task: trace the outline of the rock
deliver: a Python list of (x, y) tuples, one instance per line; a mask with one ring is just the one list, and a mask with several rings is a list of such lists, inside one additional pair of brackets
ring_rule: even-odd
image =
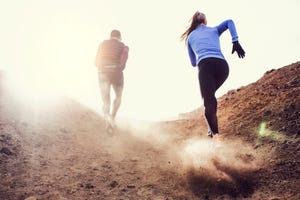
[(268, 116), (271, 115), (272, 112), (269, 110), (268, 110), (264, 112), (264, 116)]
[(118, 184), (118, 182), (116, 181), (112, 181), (110, 184), (111, 189), (112, 188), (115, 188)]
[(132, 189), (135, 188), (135, 185), (127, 185), (127, 189), (128, 188)]
[(93, 189), (95, 187), (90, 183), (89, 183), (85, 185), (85, 188), (88, 189)]
[(274, 69), (272, 69), (270, 70), (264, 73), (266, 74), (264, 75), (269, 74), (273, 72), (277, 70)]
[(13, 155), (13, 154), (7, 147), (3, 147), (0, 151), (0, 153), (5, 154), (9, 156)]

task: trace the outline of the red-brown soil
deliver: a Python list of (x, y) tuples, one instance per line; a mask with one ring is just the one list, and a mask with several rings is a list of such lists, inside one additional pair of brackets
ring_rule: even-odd
[(70, 99), (62, 97), (58, 98), (50, 104), (46, 102), (25, 103), (5, 87), (5, 77), (0, 77), (0, 180), (0, 199), (10, 200), (17, 199), (135, 199), (252, 199), (300, 199), (300, 144), (299, 140), (300, 130), (300, 61), (279, 69), (266, 72), (263, 77), (256, 82), (232, 91), (218, 99), (218, 111), (220, 131), (224, 142), (222, 148), (214, 148), (206, 133), (207, 129), (203, 117), (203, 107), (188, 113), (181, 114), (176, 120), (157, 122), (131, 122), (119, 119), (117, 129), (113, 135), (106, 134), (103, 118), (93, 111)]

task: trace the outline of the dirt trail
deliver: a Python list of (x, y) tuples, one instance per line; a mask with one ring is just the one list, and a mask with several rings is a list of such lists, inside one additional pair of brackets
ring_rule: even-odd
[[(222, 148), (213, 148), (211, 141), (206, 136), (206, 128), (201, 109), (183, 115), (180, 119), (161, 122), (136, 122), (118, 119), (118, 128), (113, 136), (106, 134), (103, 118), (88, 108), (70, 99), (62, 97), (36, 99), (27, 102), (3, 88), (2, 78), (0, 74), (0, 200), (25, 200), (49, 199), (53, 200), (76, 199), (134, 199), (175, 200), (221, 199), (265, 199), (269, 200), (286, 199), (298, 200), (300, 196), (299, 187), (299, 155), (300, 151), (299, 128), (299, 75), (300, 63), (296, 64), (281, 69), (269, 72), (256, 83), (228, 93), (220, 99), (220, 115), (221, 131), (225, 137)], [(256, 128), (262, 125), (265, 121), (264, 127), (258, 136)], [(274, 80), (282, 80), (278, 85), (274, 85)]]
[[(67, 99), (59, 99), (55, 105), (23, 105), (11, 99), (2, 98), (1, 107), (1, 149), (7, 149), (10, 153), (1, 153), (1, 182), (0, 193), (1, 199), (152, 199), (197, 199), (213, 197), (224, 198), (233, 198), (241, 195), (246, 197), (253, 193), (253, 184), (245, 179), (245, 174), (249, 174), (250, 167), (246, 173), (239, 167), (234, 170), (234, 166), (228, 167), (219, 159), (210, 155), (208, 144), (206, 140), (201, 140), (205, 148), (201, 147), (202, 154), (196, 154), (192, 152), (185, 154), (184, 147), (188, 142), (177, 138), (178, 132), (160, 128), (161, 124), (157, 123), (142, 125), (142, 123), (129, 123), (125, 121), (119, 123), (119, 127), (112, 137), (105, 132), (103, 119), (97, 114), (77, 103)], [(199, 158), (206, 164), (192, 163)], [(239, 190), (246, 184), (248, 190)]]
[[(109, 136), (105, 133), (103, 121), (100, 117), (87, 110), (79, 105), (70, 105), (71, 101), (67, 103), (40, 110), (25, 109), (7, 110), (5, 115), (1, 115), (1, 139), (9, 148), (13, 155), (1, 154), (1, 161), (7, 162), (1, 174), (1, 196), (7, 199), (22, 199), (32, 196), (40, 199), (104, 199), (121, 196), (134, 197), (159, 196), (161, 188), (156, 188), (154, 183), (161, 173), (159, 169), (167, 163), (162, 151), (134, 136), (127, 130), (120, 130), (113, 136)], [(3, 108), (1, 114), (6, 112)], [(156, 174), (152, 177), (148, 174)]]

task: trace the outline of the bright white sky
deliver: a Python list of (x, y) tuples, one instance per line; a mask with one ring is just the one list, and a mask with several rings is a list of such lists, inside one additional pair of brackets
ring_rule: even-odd
[(45, 95), (54, 91), (59, 91), (92, 108), (101, 113), (102, 102), (99, 95), (96, 71), (94, 60), (99, 43), (103, 40), (108, 38), (111, 30), (115, 28), (121, 30), (124, 43), (130, 47), (129, 58), (125, 72), (125, 84), (123, 100), (119, 113), (122, 117), (138, 119), (157, 120), (175, 116), (183, 112), (188, 112), (197, 108), (202, 104), (197, 77), (197, 69), (190, 66), (185, 44), (179, 41), (180, 35), (185, 31), (194, 12), (198, 10), (206, 14), (209, 26), (214, 26), (229, 18), (234, 20), (239, 36), (241, 44), (247, 53), (245, 59), (240, 59), (235, 55), (231, 55), (231, 40), (229, 32), (224, 33), (221, 38), (221, 44), (222, 50), (230, 66), (230, 76), (218, 92), (217, 96), (223, 95), (228, 91), (253, 82), (260, 78), (267, 70), (279, 68), (300, 60), (300, 29), (298, 25), (300, 17), (300, 0), (229, 0), (225, 1), (215, 0), (187, 0), (183, 1), (165, 0), (36, 0), (0, 0), (0, 23), (1, 27), (0, 50), (0, 68), (14, 73), (15, 84), (13, 88), (18, 89), (19, 95)]

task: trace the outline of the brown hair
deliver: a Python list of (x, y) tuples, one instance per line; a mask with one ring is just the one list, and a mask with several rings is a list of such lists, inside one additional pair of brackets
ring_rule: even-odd
[(191, 23), (188, 29), (181, 35), (180, 39), (183, 40), (187, 41), (187, 38), (190, 33), (194, 30), (202, 23), (206, 23), (206, 18), (205, 14), (201, 13), (198, 10), (189, 21), (191, 21)]

